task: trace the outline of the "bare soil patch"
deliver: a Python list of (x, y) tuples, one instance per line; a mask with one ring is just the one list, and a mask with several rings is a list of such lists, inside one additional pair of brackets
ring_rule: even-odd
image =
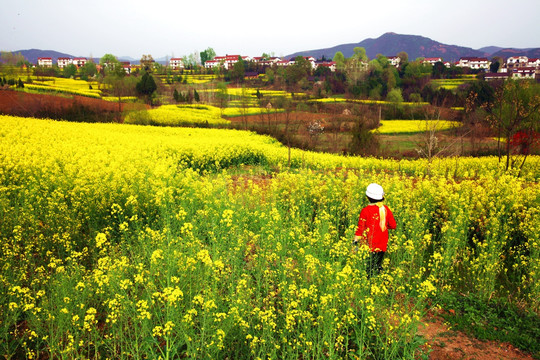
[(428, 316), (424, 325), (419, 328), (419, 333), (427, 340), (428, 346), (431, 350), (429, 357), (432, 360), (535, 360), (531, 355), (527, 354), (508, 343), (501, 343), (493, 341), (483, 341), (470, 337), (462, 332), (453, 330), (447, 325), (443, 321), (440, 317), (434, 316)]

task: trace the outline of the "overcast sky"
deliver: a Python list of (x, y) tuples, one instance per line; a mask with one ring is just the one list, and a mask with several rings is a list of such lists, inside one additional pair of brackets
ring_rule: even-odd
[(75, 56), (100, 57), (106, 53), (138, 59), (144, 54), (150, 54), (156, 59), (165, 56), (179, 57), (212, 47), (218, 55), (235, 54), (258, 56), (264, 52), (282, 56), (298, 51), (324, 48), (347, 43), (356, 43), (368, 38), (376, 38), (387, 32), (424, 36), (445, 44), (469, 47), (476, 49), (486, 46), (515, 47), (521, 48), (540, 47), (540, 0), (523, 0), (513, 3), (506, 0), (462, 0), (446, 1), (424, 0), (407, 1), (401, 0), (366, 1), (358, 0), (307, 1), (259, 0), (197, 0), (185, 1), (175, 0), (149, 1), (131, 0), (127, 1), (103, 0), (80, 1), (68, 0), (0, 0), (1, 17), (0, 24), (0, 50), (7, 51), (30, 49), (55, 50)]

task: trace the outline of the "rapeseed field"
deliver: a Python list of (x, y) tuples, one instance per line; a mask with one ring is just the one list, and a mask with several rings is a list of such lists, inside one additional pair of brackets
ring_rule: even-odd
[[(416, 359), (426, 351), (418, 331), (425, 313), (435, 305), (437, 297), (450, 292), (473, 293), (486, 302), (495, 297), (511, 298), (530, 310), (538, 310), (540, 296), (539, 197), (540, 158), (530, 156), (520, 177), (503, 171), (496, 158), (437, 159), (428, 167), (427, 161), (400, 161), (330, 155), (292, 150), (291, 167), (287, 167), (287, 149), (271, 138), (236, 130), (155, 127), (120, 124), (89, 124), (0, 116), (0, 354), (6, 358), (149, 358), (296, 359), (301, 358)], [(367, 204), (364, 193), (370, 182), (379, 182), (387, 192), (386, 203), (395, 214), (399, 226), (391, 235), (383, 273), (368, 279), (365, 268), (367, 248), (355, 249), (351, 244), (360, 209)]]

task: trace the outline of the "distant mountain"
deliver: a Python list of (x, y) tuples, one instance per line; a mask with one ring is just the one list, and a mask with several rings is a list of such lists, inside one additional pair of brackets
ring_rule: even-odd
[(540, 48), (524, 49), (520, 49), (508, 48), (506, 49), (502, 49), (492, 54), (492, 57), (498, 56), (501, 57), (506, 60), (508, 57), (515, 56), (526, 56), (529, 58), (540, 58)]
[(371, 59), (375, 58), (379, 54), (387, 56), (393, 56), (402, 51), (406, 52), (411, 60), (420, 57), (440, 57), (445, 61), (456, 62), (462, 57), (484, 57), (501, 56), (505, 58), (513, 55), (497, 55), (500, 54), (518, 54), (525, 55), (529, 57), (540, 57), (540, 48), (536, 49), (506, 49), (499, 47), (491, 46), (476, 50), (471, 48), (452, 45), (447, 45), (422, 36), (414, 35), (405, 35), (393, 33), (386, 33), (375, 39), (368, 38), (358, 43), (344, 44), (335, 46), (330, 48), (302, 51), (289, 55), (285, 58), (291, 58), (297, 56), (312, 56), (316, 58), (322, 58), (322, 56), (332, 59), (337, 51), (341, 51), (345, 57), (350, 57), (353, 53), (354, 47), (365, 47), (367, 56)]
[(69, 54), (59, 52), (52, 50), (28, 49), (30, 50), (23, 50), (13, 51), (12, 53), (16, 54), (19, 53), (25, 57), (30, 63), (37, 64), (38, 58), (41, 57), (50, 57), (53, 59), (53, 63), (55, 63), (59, 57), (76, 57)]
[(490, 55), (495, 53), (499, 51), (504, 49), (505, 48), (494, 46), (486, 46), (488, 47), (484, 47), (477, 50), (480, 51)]
[[(86, 56), (74, 56), (74, 55), (51, 50), (30, 49), (28, 50), (19, 50), (11, 52), (15, 54), (19, 53), (25, 57), (30, 63), (37, 64), (38, 58), (43, 57), (50, 57), (53, 59), (53, 63), (56, 63), (59, 57), (67, 57), (71, 58), (80, 57), (88, 57)], [(120, 61), (127, 61), (133, 64), (139, 64), (140, 61), (129, 56), (121, 56), (117, 58)], [(94, 62), (99, 63), (100, 58), (93, 58)]]

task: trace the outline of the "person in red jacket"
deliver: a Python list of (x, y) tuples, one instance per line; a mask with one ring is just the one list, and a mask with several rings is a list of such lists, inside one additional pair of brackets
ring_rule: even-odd
[(382, 269), (382, 264), (385, 253), (387, 249), (389, 234), (388, 229), (396, 229), (396, 222), (390, 209), (381, 202), (384, 200), (384, 192), (382, 187), (377, 184), (373, 183), (368, 185), (366, 191), (366, 195), (370, 204), (362, 209), (359, 218), (358, 224), (353, 243), (357, 245), (359, 241), (368, 245), (370, 252), (370, 256), (368, 270), (368, 277), (374, 273), (379, 273)]

